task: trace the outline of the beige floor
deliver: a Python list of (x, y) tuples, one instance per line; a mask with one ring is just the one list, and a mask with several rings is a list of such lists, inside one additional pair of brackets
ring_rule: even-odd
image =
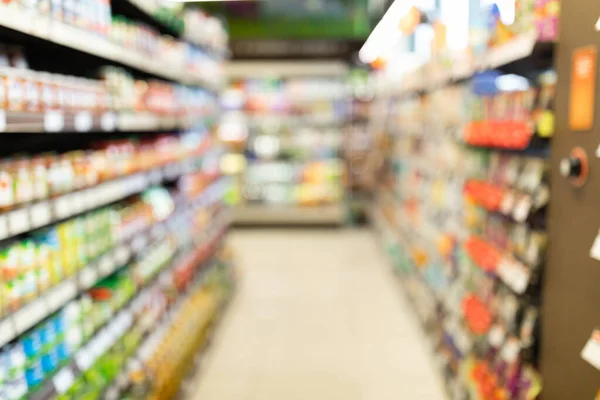
[(433, 371), (431, 359), (417, 323), (395, 284), (384, 254), (372, 233), (366, 230), (244, 230), (233, 235), (232, 240), (240, 270), (240, 283), (236, 297), (199, 372), (199, 377), (187, 390), (192, 400), (432, 400), (444, 399), (439, 381)]

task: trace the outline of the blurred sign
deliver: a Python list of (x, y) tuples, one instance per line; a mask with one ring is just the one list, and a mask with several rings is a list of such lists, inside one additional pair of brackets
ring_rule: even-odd
[(347, 41), (341, 40), (295, 40), (245, 39), (243, 40), (232, 40), (231, 45), (234, 59), (303, 59), (307, 58), (314, 59), (350, 59), (359, 50), (362, 45), (362, 41), (354, 40)]

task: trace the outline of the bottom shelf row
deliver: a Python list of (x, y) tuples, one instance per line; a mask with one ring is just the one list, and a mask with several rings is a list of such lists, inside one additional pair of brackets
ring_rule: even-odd
[[(194, 355), (203, 331), (213, 319), (230, 291), (231, 277), (228, 262), (221, 257), (223, 241), (228, 227), (227, 219), (221, 214), (210, 227), (196, 232), (185, 240), (175, 243), (172, 237), (164, 238), (132, 263), (99, 282), (84, 294), (41, 323), (11, 344), (4, 347), (0, 353), (0, 399), (88, 399), (165, 398), (153, 394), (168, 391), (177, 394), (176, 378)], [(185, 320), (184, 335), (178, 331)]]

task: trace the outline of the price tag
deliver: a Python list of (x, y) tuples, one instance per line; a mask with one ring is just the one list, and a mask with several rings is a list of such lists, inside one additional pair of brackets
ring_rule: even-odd
[(581, 353), (581, 357), (590, 364), (596, 368), (600, 370), (600, 329), (595, 329), (592, 334), (590, 338), (583, 349)]
[(505, 339), (506, 333), (504, 329), (500, 326), (499, 325), (495, 325), (495, 326), (491, 328), (488, 337), (489, 344), (496, 348), (499, 348), (503, 343)]
[(61, 287), (57, 287), (49, 292), (44, 296), (48, 306), (51, 311), (55, 311), (59, 309), (63, 304), (64, 306), (63, 300), (63, 296), (61, 292)]
[(84, 211), (86, 209), (85, 206), (85, 197), (83, 193), (84, 192), (76, 192), (78, 193), (73, 193), (71, 196), (71, 202), (73, 206), (74, 214), (80, 213)]
[(76, 364), (79, 369), (80, 370), (84, 372), (88, 370), (90, 368), (94, 361), (93, 356), (86, 348), (82, 348), (79, 352), (76, 353), (74, 358)]
[(113, 131), (116, 129), (117, 123), (117, 118), (114, 112), (105, 112), (101, 117), (100, 126), (101, 124), (101, 129), (104, 131)]
[(161, 169), (156, 169), (152, 170), (148, 175), (148, 179), (151, 185), (156, 185), (160, 183), (161, 183), (163, 178)]
[(98, 274), (96, 270), (92, 267), (90, 266), (81, 271), (79, 279), (80, 286), (85, 289), (89, 289), (91, 287), (97, 282), (98, 278)]
[(177, 177), (180, 173), (180, 165), (177, 163), (174, 163), (170, 164), (165, 167), (164, 176), (168, 179), (173, 179)]
[(515, 206), (516, 200), (516, 193), (513, 191), (509, 191), (504, 194), (503, 199), (501, 205), (501, 212), (506, 215), (510, 215), (512, 212)]
[(31, 207), (30, 212), (32, 222), (32, 226), (36, 228), (43, 226), (51, 222), (51, 208), (48, 202), (44, 201), (35, 205)]
[(0, 215), (0, 240), (3, 239), (7, 238), (9, 236), (8, 223), (6, 215)]
[(134, 251), (134, 252), (139, 253), (148, 243), (148, 239), (146, 235), (139, 235), (133, 240), (132, 245), (131, 245)]
[(6, 131), (7, 124), (6, 111), (2, 110), (0, 110), (0, 132), (2, 132)]
[(10, 318), (5, 318), (0, 321), (0, 348), (11, 341), (15, 338), (16, 334), (14, 327)]
[(131, 251), (125, 246), (121, 246), (116, 250), (115, 255), (116, 262), (122, 265), (127, 262), (131, 255)]
[(72, 212), (69, 195), (65, 195), (58, 198), (54, 201), (54, 207), (56, 216), (60, 219), (68, 217)]
[(523, 196), (518, 202), (513, 212), (513, 218), (518, 222), (525, 222), (529, 216), (532, 206), (532, 201), (530, 196)]
[(61, 112), (55, 111), (47, 111), (44, 116), (44, 130), (47, 132), (61, 132), (64, 128), (64, 116)]
[(22, 334), (23, 333), (46, 317), (49, 313), (48, 306), (44, 300), (46, 299), (39, 299), (28, 305), (14, 314), (14, 320), (16, 329), (18, 334)]
[(110, 254), (103, 257), (100, 262), (98, 268), (102, 276), (106, 276), (110, 274), (115, 270), (116, 266), (115, 261), (112, 255)]
[(11, 235), (17, 235), (24, 232), (28, 231), (30, 229), (29, 218), (29, 214), (28, 209), (22, 208), (11, 212), (8, 214), (9, 230)]
[(511, 363), (515, 362), (520, 353), (521, 349), (520, 343), (518, 339), (514, 338), (510, 338), (503, 347), (501, 351), (501, 356), (506, 362)]
[(58, 394), (63, 394), (67, 392), (73, 385), (75, 381), (75, 376), (71, 367), (67, 366), (61, 370), (53, 377), (52, 381), (54, 385), (55, 389)]
[(523, 294), (526, 290), (529, 284), (530, 277), (530, 273), (527, 267), (519, 263), (515, 263), (513, 268), (511, 272), (511, 276), (510, 280), (512, 289), (519, 294)]
[(83, 111), (85, 112), (80, 112), (75, 115), (74, 123), (76, 132), (86, 132), (91, 130), (93, 126), (93, 118), (91, 112)]

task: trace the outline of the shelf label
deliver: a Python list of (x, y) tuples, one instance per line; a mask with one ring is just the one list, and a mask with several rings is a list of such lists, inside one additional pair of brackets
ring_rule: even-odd
[(490, 344), (491, 345), (496, 348), (499, 348), (504, 342), (506, 334), (505, 330), (499, 325), (495, 325), (490, 331), (488, 335), (488, 340)]
[(0, 110), (0, 132), (4, 132), (6, 130), (7, 122), (6, 113), (4, 110)]
[(131, 246), (136, 253), (140, 252), (148, 243), (148, 239), (146, 235), (138, 235), (133, 241)]
[(35, 205), (31, 207), (31, 211), (30, 211), (32, 223), (33, 227), (39, 227), (43, 226), (47, 224), (51, 221), (51, 210), (50, 206), (48, 202), (43, 202)]
[(9, 214), (8, 213), (9, 228), (11, 235), (16, 235), (25, 232), (30, 229), (29, 222), (29, 214), (27, 209), (23, 208), (14, 211)]
[(64, 128), (64, 116), (61, 112), (55, 111), (49, 111), (44, 114), (44, 130), (47, 132), (61, 132)]
[(514, 210), (513, 211), (513, 215), (514, 219), (518, 222), (525, 222), (529, 216), (532, 206), (532, 201), (530, 196), (523, 196), (518, 202)]
[(85, 372), (86, 371), (90, 368), (94, 361), (92, 354), (84, 347), (80, 351), (76, 353), (74, 358), (77, 366), (80, 370)]
[(71, 367), (65, 367), (54, 376), (52, 380), (56, 391), (59, 394), (63, 394), (69, 390), (73, 385), (75, 381), (75, 376)]
[(46, 302), (42, 299), (39, 299), (20, 310), (15, 314), (14, 319), (16, 329), (18, 334), (21, 334), (46, 317), (49, 313)]
[(101, 124), (101, 129), (104, 131), (113, 131), (116, 129), (117, 123), (117, 118), (114, 112), (105, 112), (101, 117), (100, 126)]
[(98, 267), (101, 275), (104, 276), (108, 275), (113, 272), (116, 267), (115, 260), (114, 260), (112, 255), (108, 255), (103, 257), (100, 262)]
[(93, 126), (93, 118), (91, 112), (83, 111), (85, 112), (80, 112), (75, 115), (74, 123), (76, 132), (86, 132), (91, 130)]
[(81, 271), (79, 279), (80, 280), (80, 284), (84, 289), (88, 289), (94, 285), (98, 279), (98, 275), (96, 270), (92, 267), (88, 267)]
[(0, 215), (0, 240), (3, 239), (7, 238), (9, 235), (8, 224), (7, 217), (4, 215)]
[(118, 248), (115, 253), (115, 258), (118, 264), (124, 264), (129, 258), (131, 254), (130, 250), (125, 246), (123, 245)]
[(6, 318), (0, 321), (0, 347), (1, 347), (13, 340), (16, 334), (14, 327), (10, 318)]
[(501, 356), (504, 361), (511, 363), (515, 361), (519, 355), (521, 350), (520, 341), (516, 338), (509, 338), (504, 345), (501, 351)]
[(590, 338), (583, 349), (581, 353), (581, 357), (590, 364), (596, 368), (600, 370), (600, 329), (595, 329), (592, 334)]
[(69, 216), (71, 212), (71, 207), (68, 194), (55, 200), (54, 204), (55, 212), (58, 218), (65, 218)]

